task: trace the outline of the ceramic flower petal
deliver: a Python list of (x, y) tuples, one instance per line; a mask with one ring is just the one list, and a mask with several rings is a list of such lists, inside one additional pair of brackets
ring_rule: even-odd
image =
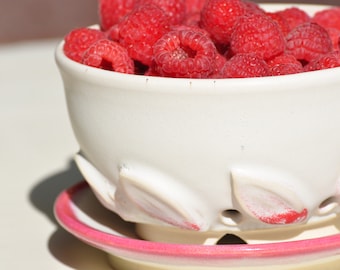
[(74, 159), (79, 169), (84, 177), (91, 187), (94, 192), (96, 196), (104, 206), (111, 210), (115, 211), (115, 204), (114, 195), (116, 190), (116, 186), (114, 185), (100, 172), (82, 155), (79, 153), (76, 154)]
[(284, 186), (274, 179), (276, 177), (280, 179), (279, 172), (270, 172), (262, 173), (261, 170), (253, 170), (241, 169), (241, 170), (232, 170), (232, 181), (234, 197), (238, 205), (249, 215), (262, 222), (273, 225), (279, 225), (299, 223), (305, 220), (308, 214), (307, 208), (305, 208), (295, 192)]
[(204, 206), (191, 192), (171, 178), (158, 172), (153, 171), (149, 169), (145, 170), (140, 168), (135, 169), (122, 168), (120, 175), (120, 184), (124, 187), (124, 191), (135, 205), (145, 213), (151, 217), (171, 225), (185, 229), (200, 231), (207, 230), (207, 225), (202, 210)]

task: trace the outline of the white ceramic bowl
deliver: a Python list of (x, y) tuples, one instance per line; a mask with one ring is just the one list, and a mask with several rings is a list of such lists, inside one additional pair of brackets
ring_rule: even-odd
[[(242, 79), (183, 79), (152, 77), (122, 74), (93, 68), (73, 62), (62, 53), (62, 42), (56, 50), (56, 58), (64, 84), (69, 114), (80, 151), (76, 156), (76, 161), (82, 173), (103, 205), (120, 215), (123, 219), (141, 224), (138, 232), (149, 240), (157, 227), (162, 232), (163, 228), (212, 233), (222, 235), (226, 232), (264, 230), (318, 221), (339, 211), (340, 177), (340, 68), (284, 76)], [(311, 12), (325, 7), (320, 6), (303, 5), (302, 8)], [(288, 7), (283, 5), (265, 5), (264, 8), (277, 9)]]

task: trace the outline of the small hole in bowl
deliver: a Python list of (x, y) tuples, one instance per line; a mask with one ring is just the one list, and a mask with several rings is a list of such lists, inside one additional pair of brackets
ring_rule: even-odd
[(221, 221), (226, 225), (231, 226), (235, 226), (239, 224), (242, 220), (242, 215), (238, 210), (234, 209), (227, 209), (229, 210), (224, 210), (221, 214)]
[(333, 196), (333, 197), (328, 198), (322, 202), (319, 206), (319, 213), (320, 215), (324, 215), (332, 213), (335, 209), (335, 208), (339, 206), (339, 203), (336, 197)]
[(247, 242), (243, 240), (243, 239), (236, 235), (232, 234), (227, 234), (220, 238), (216, 244), (219, 245), (225, 245), (242, 244), (247, 244)]

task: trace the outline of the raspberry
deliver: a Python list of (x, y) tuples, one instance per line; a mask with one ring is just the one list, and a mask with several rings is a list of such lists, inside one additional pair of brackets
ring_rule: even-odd
[(288, 21), (282, 15), (282, 14), (275, 12), (267, 12), (266, 15), (270, 17), (272, 19), (277, 22), (284, 36), (286, 36), (290, 31), (290, 27)]
[(284, 51), (285, 47), (285, 40), (282, 32), (278, 24), (268, 16), (261, 14), (251, 14), (251, 15), (240, 17), (237, 21), (234, 28), (231, 36), (230, 47), (233, 53), (236, 54), (243, 53), (241, 54), (254, 53), (265, 59), (269, 59), (275, 56), (280, 54)]
[(340, 7), (331, 7), (333, 8), (326, 9), (315, 13), (311, 20), (316, 23), (317, 23), (325, 28), (335, 28), (339, 30), (340, 30)]
[(117, 34), (119, 43), (128, 50), (128, 52), (131, 58), (140, 62), (147, 66), (151, 65), (153, 56), (153, 51), (152, 47), (157, 40), (169, 31), (170, 24), (168, 15), (156, 5), (142, 5), (137, 7), (128, 15), (124, 17), (118, 26)]
[(180, 24), (182, 25), (174, 25), (170, 27), (170, 30), (173, 31), (180, 31), (187, 30), (199, 32), (207, 36), (208, 37), (209, 37), (209, 33), (205, 30), (197, 26), (185, 25), (184, 25)]
[(200, 26), (208, 31), (211, 35), (214, 41), (225, 44), (229, 43), (233, 27), (239, 17), (245, 15), (250, 9), (240, 0), (207, 0), (206, 4), (203, 8), (201, 13), (201, 17)]
[(299, 25), (308, 22), (310, 22), (311, 18), (310, 17), (306, 12), (299, 8), (295, 7), (291, 7), (284, 10), (279, 11), (275, 12), (277, 13), (284, 17), (287, 21), (289, 25), (289, 29), (291, 30), (298, 26)]
[(83, 55), (83, 54), (88, 47), (97, 41), (101, 39), (106, 38), (105, 37), (104, 33), (100, 31), (95, 29), (85, 28), (79, 28), (73, 30), (65, 36), (64, 41), (65, 41), (64, 48), (64, 52), (66, 56), (75, 61), (80, 62), (81, 62)]
[(135, 5), (137, 0), (99, 0), (99, 17), (100, 21), (101, 29), (105, 31), (115, 24), (123, 17), (130, 12), (131, 12)]
[(300, 61), (297, 60), (294, 56), (286, 54), (281, 54), (283, 55), (278, 56), (271, 60), (267, 62), (269, 66), (270, 72), (272, 76), (282, 75), (293, 74), (303, 72), (303, 67)]
[(139, 5), (149, 4), (153, 4), (156, 5), (162, 9), (170, 18), (170, 23), (173, 24), (180, 24), (184, 20), (186, 13), (186, 5), (185, 0), (139, 0)]
[(184, 30), (180, 31), (172, 31), (166, 34), (155, 43), (154, 48), (154, 56), (155, 68), (161, 76), (174, 77), (206, 78), (214, 71), (214, 62), (217, 51), (211, 39), (206, 35), (198, 31)]
[(302, 69), (302, 65), (301, 62), (296, 59), (293, 55), (289, 54), (283, 54), (278, 56), (268, 61), (267, 62), (269, 66), (279, 65), (284, 64), (298, 64)]
[(332, 51), (333, 47), (332, 41), (328, 33), (324, 28), (319, 25), (315, 23), (308, 22), (298, 26), (289, 33), (286, 38), (287, 40), (287, 52), (291, 53), (296, 58), (301, 61), (308, 62), (322, 55)]
[(105, 32), (108, 39), (113, 40), (118, 42), (120, 37), (119, 36), (119, 26), (120, 25), (116, 24), (112, 26), (107, 30)]
[(224, 56), (219, 53), (217, 53), (215, 57), (214, 64), (215, 62), (215, 67), (213, 72), (212, 73), (209, 77), (212, 78), (222, 78), (221, 71), (225, 65), (227, 61), (227, 60)]
[(334, 28), (326, 28), (327, 31), (332, 41), (333, 46), (333, 50), (335, 51), (340, 50), (340, 29)]
[(128, 55), (126, 49), (121, 46), (116, 42), (105, 39), (102, 39), (91, 45), (85, 52), (82, 61), (83, 64), (99, 68), (116, 71), (117, 72), (133, 74), (134, 72), (134, 64), (132, 60)]
[(194, 12), (196, 13), (191, 13), (187, 14), (183, 22), (184, 25), (192, 26), (196, 26), (199, 27), (199, 23), (201, 18), (201, 16), (200, 12)]
[(222, 78), (238, 78), (257, 77), (270, 76), (269, 66), (264, 59), (255, 54), (237, 54), (227, 61), (222, 71)]
[(319, 70), (337, 67), (340, 67), (340, 52), (338, 51), (335, 51), (331, 52), (321, 56), (318, 58), (312, 61), (308, 64), (305, 67), (305, 71), (310, 71)]
[(242, 0), (242, 1), (248, 10), (248, 12), (255, 13), (257, 13), (262, 14), (266, 12), (256, 3), (249, 0), (250, 1), (246, 0)]
[(187, 15), (188, 14), (193, 14), (200, 13), (206, 1), (204, 0), (185, 0), (186, 8), (185, 7)]

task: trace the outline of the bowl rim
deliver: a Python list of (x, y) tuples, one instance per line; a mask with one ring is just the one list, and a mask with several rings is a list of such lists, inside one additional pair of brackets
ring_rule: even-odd
[[(227, 78), (215, 79), (209, 78), (205, 79), (177, 78), (149, 76), (132, 74), (128, 74), (105, 70), (85, 65), (74, 61), (70, 59), (64, 54), (63, 49), (64, 41), (60, 41), (55, 51), (55, 59), (58, 67), (63, 77), (72, 74), (73, 78), (89, 83), (101, 85), (109, 87), (120, 84), (127, 90), (129, 86), (136, 85), (140, 86), (138, 91), (165, 93), (175, 93), (190, 94), (197, 93), (213, 94), (234, 92), (239, 93), (250, 93), (260, 91), (265, 91), (276, 92), (290, 88), (294, 88), (294, 92), (299, 88), (302, 90), (308, 88), (312, 88), (318, 85), (322, 86), (323, 90), (327, 84), (340, 84), (340, 67), (331, 68), (322, 70), (312, 71), (286, 75), (249, 78)], [(171, 90), (163, 86), (172, 85)]]

